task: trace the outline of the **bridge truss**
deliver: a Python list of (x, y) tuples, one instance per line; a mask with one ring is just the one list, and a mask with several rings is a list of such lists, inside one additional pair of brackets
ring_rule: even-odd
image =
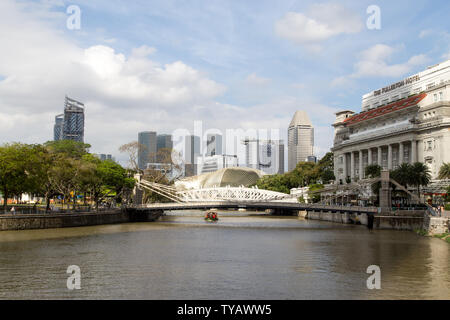
[(168, 199), (178, 203), (200, 202), (223, 201), (245, 201), (249, 202), (256, 201), (287, 201), (292, 200), (292, 196), (288, 194), (255, 188), (239, 187), (225, 187), (205, 188), (177, 191), (174, 187), (151, 182), (140, 178), (137, 182), (138, 188), (143, 188), (156, 193)]

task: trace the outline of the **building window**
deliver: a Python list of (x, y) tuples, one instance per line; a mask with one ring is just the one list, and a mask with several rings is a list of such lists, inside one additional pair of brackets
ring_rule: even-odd
[(434, 96), (434, 102), (437, 102), (438, 100), (438, 94), (435, 93)]
[(444, 100), (443, 96), (443, 92), (439, 92), (439, 101), (443, 101)]

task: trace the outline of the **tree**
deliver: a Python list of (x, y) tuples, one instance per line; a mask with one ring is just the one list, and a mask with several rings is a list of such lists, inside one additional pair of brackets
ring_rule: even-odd
[(390, 177), (397, 182), (406, 188), (409, 186), (407, 185), (412, 185), (413, 183), (412, 177), (413, 173), (413, 166), (407, 163), (402, 163), (398, 168), (390, 172)]
[(99, 203), (108, 196), (114, 196), (117, 202), (120, 202), (120, 197), (124, 190), (133, 188), (135, 180), (133, 178), (129, 178), (126, 170), (121, 166), (115, 162), (110, 160), (105, 160), (103, 161), (90, 154), (87, 154), (82, 157), (82, 162), (80, 178), (80, 187), (87, 192), (89, 192), (94, 198), (95, 206), (98, 211)]
[(418, 197), (420, 198), (420, 187), (428, 185), (431, 181), (431, 175), (428, 166), (420, 162), (417, 162), (412, 165), (411, 172), (411, 185), (416, 186), (417, 186)]
[(366, 177), (372, 178), (376, 178), (381, 176), (381, 170), (382, 170), (381, 166), (380, 166), (376, 164), (372, 164), (367, 166), (366, 165), (365, 172)]
[(259, 189), (269, 190), (284, 193), (289, 194), (292, 187), (291, 183), (288, 176), (284, 174), (278, 174), (274, 175), (268, 175), (264, 176), (260, 179), (258, 181), (256, 184)]
[(46, 205), (46, 211), (50, 211), (50, 200), (57, 192), (50, 178), (51, 170), (55, 164), (56, 159), (59, 155), (52, 152), (46, 147), (42, 145), (35, 145), (34, 148), (34, 159), (32, 160), (34, 164), (32, 172), (35, 181), (34, 185), (36, 185), (34, 189), (36, 194), (42, 195), (45, 199)]
[(314, 192), (320, 190), (324, 188), (323, 184), (311, 184), (309, 187), (309, 191), (307, 191), (314, 194), (310, 197), (313, 203), (321, 202), (320, 201), (321, 198), (320, 193), (313, 193)]
[(138, 156), (140, 148), (142, 148), (142, 145), (136, 141), (131, 142), (123, 145), (119, 147), (119, 151), (122, 153), (126, 153), (128, 156), (128, 168), (133, 171), (137, 172), (141, 172), (141, 171), (138, 165)]
[(296, 167), (293, 171), (289, 173), (290, 184), (295, 187), (304, 186), (308, 186), (309, 184), (316, 183), (320, 175), (318, 170), (316, 164), (312, 162), (299, 162)]
[(439, 174), (438, 178), (441, 179), (450, 179), (450, 163), (444, 163), (441, 167), (439, 171)]
[(59, 153), (64, 154), (68, 157), (77, 159), (81, 159), (81, 157), (89, 152), (90, 145), (85, 143), (72, 140), (59, 140), (57, 141), (49, 141), (43, 144), (50, 152), (55, 153)]
[(10, 196), (21, 196), (22, 193), (33, 191), (35, 181), (32, 178), (32, 158), (33, 150), (32, 146), (18, 143), (11, 144), (6, 144), (0, 147), (0, 189), (3, 195), (4, 201), (3, 205), (5, 213), (7, 209), (7, 201)]
[(63, 153), (57, 155), (53, 164), (49, 171), (49, 178), (50, 182), (57, 192), (64, 196), (63, 203), (67, 203), (67, 208), (69, 208), (69, 204), (67, 201), (71, 196), (71, 192), (75, 197), (76, 188), (80, 186), (80, 176), (83, 171), (82, 163), (81, 160), (68, 157)]

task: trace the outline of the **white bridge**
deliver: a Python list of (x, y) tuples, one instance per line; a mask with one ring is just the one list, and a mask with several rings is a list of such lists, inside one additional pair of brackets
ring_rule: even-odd
[(280, 201), (291, 202), (294, 200), (297, 202), (296, 198), (288, 194), (255, 188), (242, 187), (226, 187), (204, 188), (185, 190), (179, 191), (174, 187), (147, 181), (148, 180), (140, 179), (137, 182), (137, 186), (156, 193), (178, 203), (196, 203), (203, 202), (226, 201), (253, 202), (264, 201), (264, 202), (273, 201)]

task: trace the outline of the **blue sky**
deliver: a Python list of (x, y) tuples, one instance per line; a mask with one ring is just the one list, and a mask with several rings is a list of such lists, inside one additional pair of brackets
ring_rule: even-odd
[[(152, 130), (167, 133), (182, 127), (192, 130), (194, 120), (202, 120), (205, 128), (279, 128), (283, 139), (294, 110), (307, 110), (316, 129), (316, 152), (321, 157), (332, 144), (333, 113), (343, 108), (360, 111), (361, 95), (420, 71), (429, 66), (450, 58), (450, 18), (450, 1), (168, 1), (55, 0), (31, 1), (5, 0), (0, 6), (0, 36), (8, 38), (4, 44), (7, 52), (0, 53), (0, 113), (3, 117), (2, 142), (17, 140), (28, 142), (41, 142), (52, 138), (53, 115), (61, 112), (64, 93), (75, 96), (87, 104), (86, 137), (95, 152), (111, 153), (119, 157), (117, 148), (122, 143), (136, 139), (138, 130)], [(66, 7), (73, 4), (81, 8), (81, 30), (68, 30)], [(381, 13), (381, 30), (369, 30), (366, 25), (369, 5), (378, 5)], [(17, 129), (16, 124), (26, 122), (26, 127)], [(95, 64), (105, 64), (101, 71)], [(82, 67), (72, 69), (78, 62)]]

